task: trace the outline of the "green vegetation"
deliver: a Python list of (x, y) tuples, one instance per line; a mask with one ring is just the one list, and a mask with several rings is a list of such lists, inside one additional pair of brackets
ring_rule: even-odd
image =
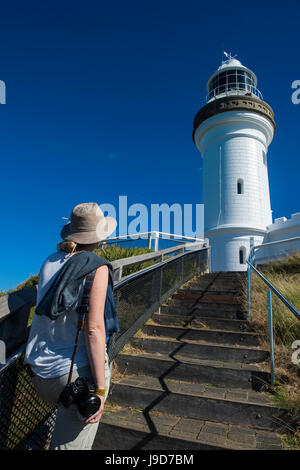
[(0, 297), (11, 293), (25, 288), (30, 287), (37, 284), (38, 282), (38, 275), (30, 275), (30, 277), (26, 280), (13, 289), (11, 289), (5, 292), (4, 290), (0, 291)]
[[(116, 245), (107, 245), (102, 248), (95, 250), (95, 253), (102, 257), (111, 262), (120, 259), (140, 255), (153, 252), (153, 250), (149, 248), (131, 247), (123, 247)], [(131, 274), (154, 264), (154, 260), (151, 260), (131, 267), (123, 268), (123, 276)]]
[[(275, 370), (276, 381), (273, 393), (274, 404), (300, 414), (300, 365), (293, 364), (291, 356), (294, 351), (291, 346), (293, 342), (300, 339), (300, 321), (283, 303), (276, 295), (272, 292), (272, 309), (273, 313)], [(257, 268), (295, 308), (300, 312), (300, 253), (278, 262), (272, 263)], [(268, 286), (256, 274), (252, 273), (251, 278), (251, 322), (254, 329), (261, 334), (263, 347), (269, 349), (268, 301)], [(300, 428), (286, 439), (287, 448), (300, 448)], [(247, 310), (247, 281), (245, 281), (243, 300), (244, 306)], [(267, 369), (270, 364), (266, 364)]]
[[(111, 262), (112, 261), (120, 259), (152, 252), (154, 250), (147, 248), (132, 247), (126, 248), (116, 245), (107, 246), (100, 249), (95, 250), (95, 253), (102, 257)], [(7, 291), (1, 290), (0, 293), (0, 297), (22, 289), (33, 286), (38, 284), (38, 275), (30, 275), (30, 277), (16, 287)], [(124, 268), (123, 273), (124, 276), (130, 274), (153, 264), (152, 260), (129, 268)]]

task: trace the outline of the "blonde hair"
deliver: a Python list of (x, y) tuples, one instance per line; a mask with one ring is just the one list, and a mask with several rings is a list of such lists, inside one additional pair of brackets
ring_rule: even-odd
[(76, 251), (77, 243), (76, 243), (72, 241), (62, 241), (57, 245), (57, 249), (60, 251), (66, 252), (68, 253), (72, 253)]
[(91, 244), (78, 244), (72, 241), (61, 241), (57, 246), (58, 251), (61, 251), (69, 253), (73, 253), (76, 251), (92, 251), (98, 248), (99, 248), (100, 242), (95, 243)]

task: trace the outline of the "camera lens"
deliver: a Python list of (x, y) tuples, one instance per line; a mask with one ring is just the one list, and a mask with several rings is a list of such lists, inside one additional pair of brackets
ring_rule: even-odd
[(88, 418), (94, 414), (98, 411), (101, 405), (101, 398), (97, 395), (92, 395), (82, 400), (78, 404), (78, 408), (79, 412), (83, 417)]

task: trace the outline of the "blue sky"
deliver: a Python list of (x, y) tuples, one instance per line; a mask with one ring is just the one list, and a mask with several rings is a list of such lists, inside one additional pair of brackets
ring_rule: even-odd
[(0, 79), (6, 83), (6, 105), (0, 105), (1, 211), (1, 258), (0, 289), (12, 288), (38, 270), (45, 257), (56, 248), (64, 217), (68, 217), (73, 206), (81, 202), (111, 203), (117, 207), (119, 195), (127, 195), (129, 205), (138, 202), (150, 207), (151, 203), (201, 204), (201, 157), (192, 140), (192, 125), (195, 114), (204, 104), (206, 81), (221, 63), (223, 49), (234, 54), (258, 76), (258, 87), (275, 112), (277, 131), (268, 155), (271, 202), (274, 218), (300, 212), (298, 183), (300, 166), (299, 149), (300, 121), (300, 106), (291, 103), (292, 82), (300, 78), (300, 64), (298, 56), (300, 7), (298, 2), (248, 4), (244, 2), (156, 1), (94, 1), (8, 2), (1, 4), (0, 21)]

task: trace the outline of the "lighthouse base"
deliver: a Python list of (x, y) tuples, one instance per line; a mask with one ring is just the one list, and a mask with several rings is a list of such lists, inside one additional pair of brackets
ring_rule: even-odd
[(234, 233), (222, 230), (214, 230), (205, 233), (205, 237), (209, 239), (211, 251), (211, 271), (247, 271), (247, 265), (246, 261), (249, 255), (250, 250), (252, 246), (262, 244), (264, 239), (265, 234), (264, 230), (257, 234), (257, 230), (253, 231), (237, 231)]

